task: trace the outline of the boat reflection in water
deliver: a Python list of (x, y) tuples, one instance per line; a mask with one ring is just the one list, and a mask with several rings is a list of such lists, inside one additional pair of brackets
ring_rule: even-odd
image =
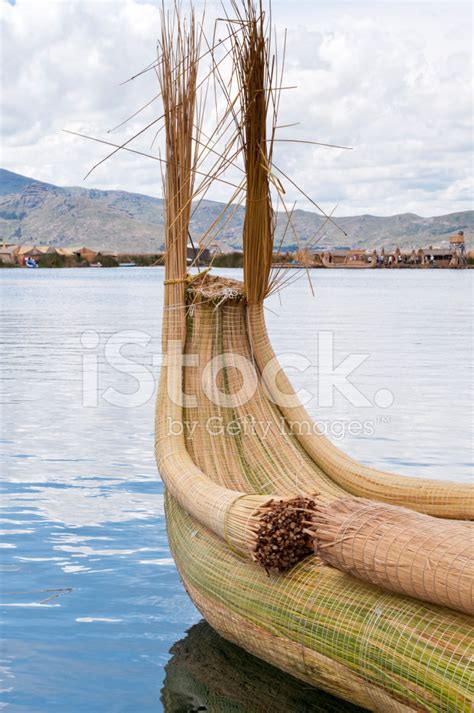
[(161, 694), (161, 700), (165, 713), (195, 713), (199, 712), (220, 713), (304, 713), (326, 712), (355, 713), (362, 709), (303, 683), (253, 656), (220, 637), (205, 621), (190, 628), (185, 638), (174, 644), (170, 651), (172, 657), (166, 666), (166, 675)]

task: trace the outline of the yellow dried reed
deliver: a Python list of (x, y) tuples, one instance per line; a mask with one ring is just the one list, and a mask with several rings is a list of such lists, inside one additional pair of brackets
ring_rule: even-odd
[(165, 133), (166, 167), (163, 184), (164, 198), (165, 230), (165, 310), (174, 311), (172, 318), (165, 320), (167, 339), (183, 341), (185, 334), (185, 298), (187, 259), (186, 251), (196, 166), (198, 155), (195, 139), (195, 121), (197, 109), (197, 92), (198, 60), (200, 53), (200, 36), (192, 10), (187, 29), (176, 5), (172, 16), (161, 10), (161, 38), (159, 44), (160, 60), (157, 69), (163, 104)]
[(232, 6), (243, 31), (233, 36), (234, 62), (234, 69), (239, 88), (241, 115), (239, 127), (242, 145), (247, 183), (245, 219), (243, 229), (244, 271), (245, 293), (249, 304), (261, 303), (268, 292), (273, 247), (274, 219), (270, 191), (270, 160), (271, 144), (267, 140), (267, 119), (268, 105), (272, 91), (264, 13), (260, 3), (258, 12), (253, 2), (231, 2)]

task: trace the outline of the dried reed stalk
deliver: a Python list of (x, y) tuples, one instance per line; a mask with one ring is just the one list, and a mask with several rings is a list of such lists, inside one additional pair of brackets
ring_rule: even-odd
[(474, 614), (474, 533), (461, 524), (435, 518), (403, 508), (379, 503), (362, 498), (346, 497), (325, 505), (316, 504), (316, 551), (323, 561), (360, 579), (371, 582), (385, 589), (429, 602), (446, 606), (468, 614)]
[(241, 111), (240, 130), (247, 181), (246, 208), (243, 230), (244, 274), (245, 293), (249, 304), (262, 302), (268, 291), (273, 248), (274, 218), (270, 192), (270, 162), (271, 140), (267, 142), (267, 112), (272, 90), (269, 71), (268, 46), (263, 8), (260, 4), (258, 13), (253, 2), (245, 0), (243, 3), (232, 2), (232, 6), (242, 27), (242, 31), (232, 38), (234, 50), (234, 69), (239, 87)]
[(172, 16), (161, 10), (161, 38), (159, 44), (160, 60), (157, 69), (163, 105), (165, 136), (166, 168), (163, 181), (165, 228), (165, 307), (170, 318), (165, 320), (167, 339), (184, 341), (185, 331), (185, 299), (187, 260), (187, 249), (189, 222), (198, 154), (196, 140), (200, 128), (196, 129), (198, 62), (200, 51), (200, 34), (197, 28), (194, 14), (192, 10), (187, 28), (176, 6)]

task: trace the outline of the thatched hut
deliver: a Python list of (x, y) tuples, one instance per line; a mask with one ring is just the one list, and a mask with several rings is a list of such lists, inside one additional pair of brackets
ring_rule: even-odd
[(79, 260), (84, 260), (88, 262), (92, 262), (97, 258), (98, 252), (91, 248), (84, 246), (75, 246), (70, 248), (71, 251), (74, 257)]
[(19, 250), (19, 245), (4, 244), (0, 246), (0, 260), (3, 264), (12, 265), (16, 264), (18, 261), (17, 257)]
[(19, 260), (22, 261), (27, 258), (39, 259), (45, 254), (37, 246), (33, 245), (23, 245), (19, 247), (17, 255)]

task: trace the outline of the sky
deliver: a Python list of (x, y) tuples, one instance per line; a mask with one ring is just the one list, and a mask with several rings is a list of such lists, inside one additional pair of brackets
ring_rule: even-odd
[[(414, 0), (403, 2), (391, 0), (337, 2), (321, 0), (274, 0), (271, 8), (281, 47), (284, 28), (288, 29), (285, 85), (297, 87), (283, 92), (279, 124), (301, 122), (297, 126), (281, 130), (280, 137), (333, 143), (352, 147), (351, 151), (284, 142), (276, 145), (275, 163), (325, 209), (338, 215), (415, 213), (427, 216), (472, 209), (472, 7), (470, 2)], [(154, 60), (159, 29), (159, 2), (131, 0), (0, 0), (1, 50), (0, 86), (2, 105), (0, 166), (56, 185), (123, 190), (162, 196), (160, 165), (150, 159), (122, 153), (98, 167), (84, 183), (83, 178), (90, 168), (107, 153), (105, 147), (64, 133), (68, 129), (116, 142), (125, 140), (160, 113), (158, 100), (125, 126), (111, 134), (107, 132), (158, 93), (157, 79), (151, 72), (130, 83), (120, 83)], [(287, 200), (298, 208), (313, 209), (309, 202), (287, 183)], [(218, 0), (207, 0), (207, 26), (223, 14)], [(207, 198), (229, 200), (231, 188), (215, 183)], [(150, 151), (154, 132), (147, 132), (136, 145), (139, 150)]]

